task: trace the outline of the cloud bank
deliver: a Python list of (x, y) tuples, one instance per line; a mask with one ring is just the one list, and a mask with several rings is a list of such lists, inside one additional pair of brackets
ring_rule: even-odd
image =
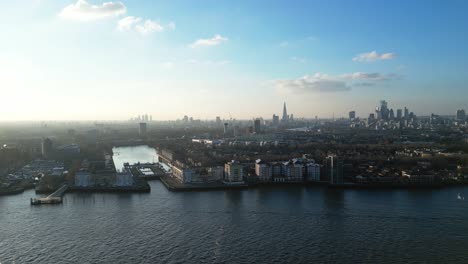
[(117, 27), (118, 31), (129, 31), (133, 30), (143, 35), (145, 35), (156, 32), (161, 32), (167, 30), (175, 30), (175, 23), (172, 22), (166, 25), (163, 25), (158, 22), (148, 19), (144, 21), (143, 18), (131, 16), (127, 16), (119, 21)]
[(195, 48), (199, 47), (214, 46), (218, 45), (229, 40), (227, 39), (229, 38), (223, 37), (222, 36), (218, 34), (208, 39), (199, 39), (190, 45), (190, 47)]
[(87, 1), (83, 0), (78, 0), (75, 4), (71, 4), (67, 6), (60, 12), (59, 16), (64, 19), (80, 21), (91, 21), (103, 19), (112, 17), (116, 17), (126, 13), (126, 9), (125, 5), (121, 2), (106, 2), (101, 5), (90, 5)]
[(282, 93), (301, 94), (324, 93), (343, 92), (350, 91), (354, 87), (373, 86), (380, 82), (392, 80), (398, 78), (398, 76), (393, 74), (370, 73), (360, 72), (353, 73), (345, 74), (335, 76), (321, 73), (317, 73), (311, 76), (307, 75), (297, 79), (287, 79), (274, 81), (274, 85), (278, 92)]
[(387, 53), (379, 54), (379, 53), (375, 51), (371, 51), (373, 52), (363, 53), (358, 55), (352, 59), (353, 61), (360, 62), (372, 62), (380, 60), (388, 60), (393, 59), (397, 56), (396, 55), (395, 53)]
[(325, 74), (317, 73), (311, 77), (307, 75), (298, 79), (286, 80), (279, 80), (275, 81), (275, 85), (278, 91), (287, 93), (304, 94), (311, 93), (334, 92), (339, 92), (348, 91), (352, 88), (346, 84), (346, 82)]

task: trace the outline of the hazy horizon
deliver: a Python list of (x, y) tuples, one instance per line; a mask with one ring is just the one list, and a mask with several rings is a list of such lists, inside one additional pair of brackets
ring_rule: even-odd
[(126, 120), (145, 113), (160, 121), (180, 119), (185, 115), (204, 120), (222, 118), (250, 119), (254, 117), (270, 118), (274, 114), (281, 116), (283, 103), (287, 102), (288, 112), (299, 118), (318, 118), (344, 117), (353, 109), (359, 117), (367, 117), (384, 98), (392, 109), (407, 107), (420, 117), (432, 114), (453, 115), (457, 109), (468, 109), (466, 86), (468, 78), (464, 72), (468, 65), (468, 39), (466, 10), (468, 3), (461, 1), (433, 2), (429, 5), (424, 1), (395, 1), (389, 2), (361, 1), (357, 3), (338, 1), (234, 1), (210, 1), (199, 3), (188, 1), (156, 1), (46, 0), (20, 0), (0, 2), (0, 83), (2, 98), (0, 121), (83, 120)]

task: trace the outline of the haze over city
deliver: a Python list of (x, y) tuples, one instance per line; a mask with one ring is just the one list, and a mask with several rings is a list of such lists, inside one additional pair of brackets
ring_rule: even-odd
[(429, 4), (425, 1), (186, 1), (85, 1), (20, 0), (0, 2), (0, 85), (2, 93), (1, 120), (126, 120), (141, 113), (150, 113), (154, 120), (176, 119), (188, 115), (201, 119), (213, 119), (217, 116), (244, 119), (281, 113), (283, 102), (288, 102), (288, 110), (298, 118), (321, 118), (346, 116), (351, 109), (360, 116), (366, 117), (383, 97), (391, 102), (395, 109), (408, 106), (418, 115), (454, 115), (457, 109), (468, 108), (466, 93), (467, 76), (464, 72), (468, 65), (467, 3), (463, 1), (437, 2)]
[(416, 263), (468, 263), (468, 199), (468, 73), (468, 1), (454, 0), (155, 0), (0, 0), (0, 263), (307, 263), (360, 263), (377, 264)]

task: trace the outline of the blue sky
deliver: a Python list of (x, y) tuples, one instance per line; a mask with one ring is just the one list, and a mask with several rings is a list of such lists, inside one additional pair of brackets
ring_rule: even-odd
[(463, 1), (173, 1), (30, 0), (0, 1), (0, 85), (3, 94), (2, 119), (42, 120), (55, 119), (125, 119), (146, 112), (161, 120), (179, 118), (185, 114), (204, 119), (212, 119), (216, 116), (246, 118), (262, 116), (268, 118), (281, 112), (283, 100), (287, 102), (289, 111), (297, 117), (318, 117), (343, 116), (352, 109), (364, 118), (382, 99), (386, 99), (393, 108), (408, 106), (417, 114), (424, 115), (432, 113), (452, 114), (459, 108), (468, 108), (467, 82), (468, 56), (468, 18), (465, 14), (468, 4)]

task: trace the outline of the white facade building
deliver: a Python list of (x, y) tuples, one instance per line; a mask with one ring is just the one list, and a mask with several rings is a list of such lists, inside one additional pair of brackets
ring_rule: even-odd
[(228, 183), (243, 183), (244, 172), (243, 171), (243, 166), (237, 161), (234, 160), (225, 164), (224, 177), (224, 181)]
[(172, 172), (172, 176), (177, 180), (182, 183), (191, 183), (192, 181), (193, 175), (193, 171), (190, 169), (180, 168), (174, 165), (172, 165), (171, 168)]

